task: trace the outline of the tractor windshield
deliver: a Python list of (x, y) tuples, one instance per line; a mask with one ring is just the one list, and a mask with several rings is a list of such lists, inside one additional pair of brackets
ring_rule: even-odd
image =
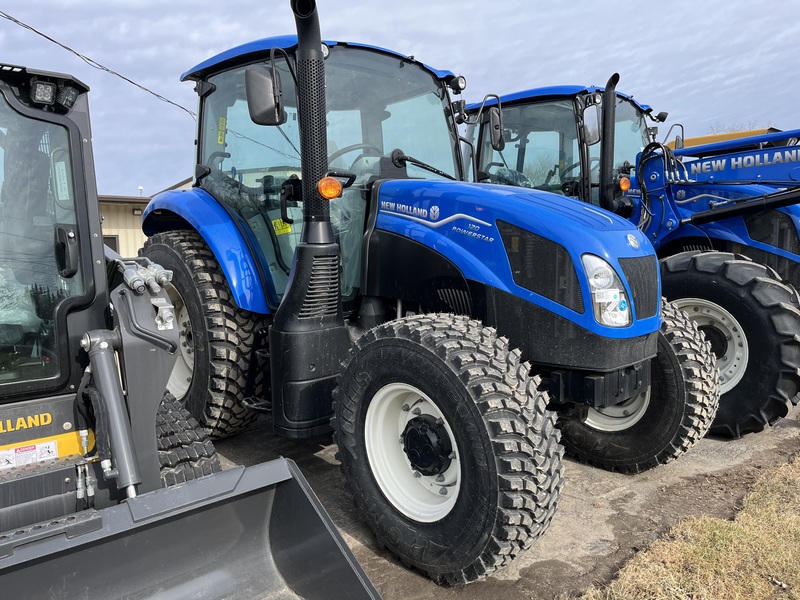
[[(617, 96), (615, 124), (614, 157), (614, 173), (621, 172), (628, 174), (631, 167), (635, 165), (637, 156), (648, 143), (648, 131), (644, 113), (629, 100), (623, 97)], [(598, 164), (600, 159), (601, 143), (590, 146), (590, 155), (593, 165)], [(593, 169), (592, 180), (593, 184), (598, 183), (599, 179), (598, 169)]]
[[(593, 204), (599, 204), (599, 183), (601, 143), (596, 143), (588, 148), (589, 165), (582, 164), (575, 106), (572, 99), (561, 98), (537, 102), (502, 106), (506, 144), (503, 152), (493, 151), (483, 130), (481, 134), (479, 168), (493, 182), (531, 187), (586, 199), (587, 194), (581, 188), (581, 174), (589, 168), (591, 187), (589, 198)], [(616, 113), (614, 163), (614, 171), (626, 170), (635, 163), (636, 157), (647, 143), (647, 129), (643, 113), (628, 100), (618, 96)]]
[[(453, 178), (460, 177), (456, 129), (449, 115), (449, 99), (444, 85), (422, 66), (402, 58), (366, 48), (335, 45), (325, 62), (328, 152), (330, 169), (348, 170), (356, 175), (356, 182), (331, 204), (331, 221), (343, 254), (342, 293), (344, 298), (353, 297), (359, 288), (361, 246), (366, 216), (366, 184), (385, 175), (381, 171), (381, 157), (389, 157), (395, 148), (434, 169), (407, 162), (408, 177), (442, 179), (437, 170)], [(250, 119), (245, 91), (245, 65), (208, 78), (215, 88), (202, 102), (198, 161), (212, 170), (199, 184), (248, 223), (246, 234), (257, 242), (274, 287), (271, 302), (277, 305), (288, 281), (289, 266), (302, 228), (302, 207), (297, 203), (288, 207), (289, 223), (281, 219), (279, 202), (281, 185), (290, 177), (301, 177), (300, 140), (295, 85), (284, 58), (276, 58), (287, 121), (282, 126), (258, 126)]]

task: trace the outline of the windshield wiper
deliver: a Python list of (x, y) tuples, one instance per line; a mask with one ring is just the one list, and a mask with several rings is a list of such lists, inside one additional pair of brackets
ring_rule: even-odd
[(456, 178), (449, 174), (420, 160), (405, 154), (399, 148), (391, 152), (391, 159), (394, 165), (401, 168), (406, 163), (410, 163), (423, 169), (451, 180), (456, 180)]

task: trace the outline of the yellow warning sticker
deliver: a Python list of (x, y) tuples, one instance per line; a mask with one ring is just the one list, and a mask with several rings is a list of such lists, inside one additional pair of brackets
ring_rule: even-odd
[(276, 219), (271, 221), (272, 222), (276, 235), (282, 235), (292, 233), (292, 229), (291, 224), (285, 222), (281, 219)]
[(226, 117), (219, 117), (218, 136), (218, 145), (225, 145), (226, 123)]

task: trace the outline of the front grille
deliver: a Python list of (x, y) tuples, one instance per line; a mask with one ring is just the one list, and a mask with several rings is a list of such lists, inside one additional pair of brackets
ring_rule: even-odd
[(745, 223), (750, 239), (774, 246), (795, 254), (800, 254), (800, 243), (795, 225), (791, 217), (783, 212), (773, 210), (765, 213), (760, 213), (745, 218)]
[(309, 318), (335, 315), (337, 313), (339, 294), (339, 283), (338, 272), (339, 264), (337, 256), (314, 256), (310, 283), (305, 295), (299, 314), (299, 318)]
[(568, 251), (558, 243), (502, 221), (497, 222), (511, 267), (514, 282), (519, 286), (541, 295), (581, 314), (584, 312), (584, 303), (576, 271)]
[(655, 255), (631, 258), (619, 258), (620, 265), (633, 295), (633, 302), (637, 319), (644, 319), (654, 316), (657, 312), (659, 306), (658, 281), (658, 263)]

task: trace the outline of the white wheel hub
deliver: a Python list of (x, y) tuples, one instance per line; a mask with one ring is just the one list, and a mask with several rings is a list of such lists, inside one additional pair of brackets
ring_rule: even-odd
[(584, 422), (588, 426), (601, 431), (609, 432), (622, 431), (631, 427), (643, 417), (647, 410), (651, 396), (651, 391), (649, 385), (646, 390), (619, 404), (603, 408), (589, 408), (587, 416)]
[(716, 357), (720, 376), (720, 393), (724, 394), (732, 389), (741, 381), (747, 368), (749, 356), (749, 348), (747, 339), (741, 326), (735, 318), (726, 310), (717, 304), (703, 299), (695, 298), (683, 298), (671, 302), (676, 306), (686, 312), (688, 316), (700, 329), (704, 331)]
[[(372, 398), (366, 413), (364, 434), (367, 457), (374, 478), (384, 496), (403, 515), (418, 522), (432, 523), (440, 520), (450, 513), (458, 498), (461, 482), (461, 471), (458, 451), (452, 429), (435, 403), (425, 394), (415, 387), (404, 383), (393, 383), (383, 387)], [(435, 423), (434, 445), (452, 449), (435, 473), (426, 476), (409, 458), (409, 447), (404, 435), (412, 421), (416, 423)]]

